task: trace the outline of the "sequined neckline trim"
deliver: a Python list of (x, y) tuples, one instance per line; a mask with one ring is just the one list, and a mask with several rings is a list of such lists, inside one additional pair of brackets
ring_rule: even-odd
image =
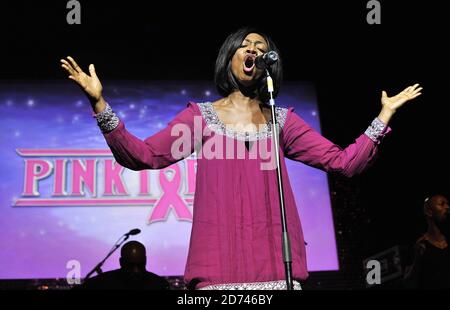
[[(261, 130), (257, 132), (240, 132), (232, 129), (228, 127), (219, 119), (218, 115), (213, 106), (211, 102), (205, 102), (201, 103), (197, 103), (203, 117), (208, 127), (215, 132), (219, 134), (224, 135), (231, 138), (243, 141), (254, 141), (268, 138), (272, 136), (272, 125), (270, 121), (263, 125)], [(287, 115), (288, 109), (279, 107), (276, 107), (275, 112), (276, 110), (277, 120), (281, 130), (285, 123)]]

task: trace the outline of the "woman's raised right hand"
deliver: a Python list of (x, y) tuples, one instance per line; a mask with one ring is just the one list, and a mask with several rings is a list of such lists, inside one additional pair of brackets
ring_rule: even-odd
[(67, 59), (61, 59), (61, 66), (70, 74), (67, 78), (74, 80), (83, 90), (89, 99), (93, 107), (99, 102), (103, 101), (102, 94), (102, 87), (101, 83), (96, 74), (95, 69), (93, 64), (89, 64), (89, 71), (90, 75), (87, 75), (78, 65), (72, 57), (68, 56)]

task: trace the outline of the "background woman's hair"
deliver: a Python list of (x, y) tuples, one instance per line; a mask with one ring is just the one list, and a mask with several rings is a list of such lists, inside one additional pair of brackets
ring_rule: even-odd
[[(279, 56), (279, 60), (269, 68), (274, 84), (274, 97), (276, 97), (279, 91), (280, 85), (282, 81), (282, 66), (281, 57), (278, 48), (269, 36), (253, 27), (243, 27), (228, 36), (220, 48), (218, 56), (216, 60), (214, 80), (217, 90), (221, 96), (225, 97), (235, 90), (239, 89), (239, 84), (232, 72), (231, 67), (231, 60), (236, 51), (242, 44), (246, 36), (251, 33), (256, 33), (264, 37), (268, 45), (268, 51), (275, 51)], [(269, 101), (269, 96), (267, 92), (266, 76), (264, 72), (257, 82), (258, 84), (256, 88), (257, 92), (256, 95), (261, 101), (265, 103)]]

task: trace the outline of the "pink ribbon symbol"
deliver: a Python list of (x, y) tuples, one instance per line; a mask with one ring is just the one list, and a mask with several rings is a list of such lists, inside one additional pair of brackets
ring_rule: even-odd
[[(181, 175), (178, 163), (164, 169), (159, 172), (159, 180), (163, 193), (161, 197), (155, 206), (149, 221), (150, 223), (167, 219), (170, 208), (173, 208), (175, 215), (178, 220), (187, 220), (192, 221), (192, 215), (185, 202), (179, 195), (178, 193), (181, 181)], [(172, 180), (168, 180), (167, 173), (172, 173)]]

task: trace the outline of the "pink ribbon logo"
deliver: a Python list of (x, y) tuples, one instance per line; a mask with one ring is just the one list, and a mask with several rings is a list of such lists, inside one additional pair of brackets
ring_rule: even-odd
[[(149, 221), (150, 224), (157, 221), (164, 221), (168, 216), (171, 207), (175, 213), (176, 218), (179, 220), (185, 220), (192, 221), (192, 214), (188, 208), (185, 201), (180, 196), (178, 192), (181, 184), (181, 175), (179, 166), (175, 164), (164, 169), (159, 172), (159, 180), (163, 193), (161, 197), (155, 206)], [(171, 179), (167, 178), (169, 173), (171, 175)]]

